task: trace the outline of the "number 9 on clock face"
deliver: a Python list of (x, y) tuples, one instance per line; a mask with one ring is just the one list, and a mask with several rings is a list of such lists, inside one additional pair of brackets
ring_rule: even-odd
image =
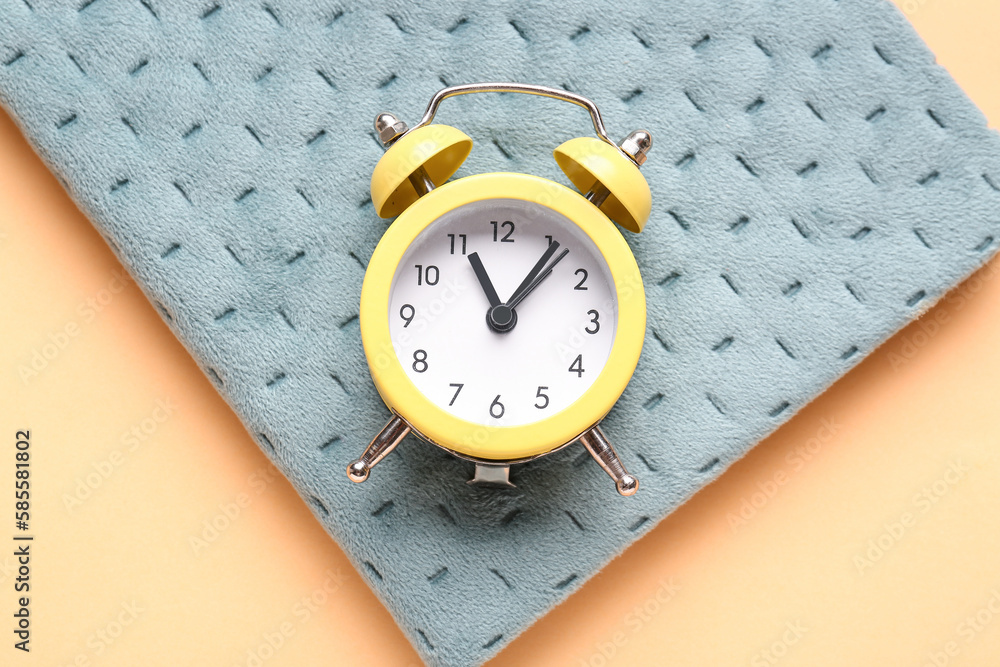
[(576, 223), (551, 208), (522, 199), (484, 199), (454, 208), (426, 226), (406, 249), (391, 281), (388, 309), (390, 339), (399, 363), (418, 391), (443, 410), (468, 422), (489, 426), (521, 426), (544, 420), (575, 403), (598, 378), (608, 361), (617, 329), (618, 307), (612, 275), (601, 251)]

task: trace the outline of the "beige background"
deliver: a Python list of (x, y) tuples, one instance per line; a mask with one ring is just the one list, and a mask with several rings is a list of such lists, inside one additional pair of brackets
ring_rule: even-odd
[[(276, 473), (92, 228), (4, 114), (0, 118), (0, 516), (9, 517), (0, 534), (13, 534), (13, 462), (15, 429), (32, 430), (32, 654), (14, 651), (12, 634), (0, 646), (0, 664), (77, 665), (416, 665), (420, 661), (390, 617), (284, 479)], [(501, 653), (492, 665), (927, 665), (989, 665), (1000, 655), (1000, 389), (1000, 263), (994, 262), (871, 357)], [(1000, 6), (989, 0), (904, 0), (899, 4), (948, 69), (996, 125), (1000, 117), (996, 72), (1000, 70)], [(0, 547), (0, 614), (10, 622), (15, 598), (13, 548)]]

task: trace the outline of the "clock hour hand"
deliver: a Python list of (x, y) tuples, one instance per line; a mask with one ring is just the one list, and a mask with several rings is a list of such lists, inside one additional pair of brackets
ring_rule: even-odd
[(469, 261), (482, 288), (489, 302), (491, 308), (498, 306), (501, 302), (481, 260), (478, 253), (474, 252), (468, 255)]
[(560, 255), (550, 263), (546, 264), (560, 245), (553, 241), (506, 303), (501, 302), (477, 253), (467, 255), (490, 305), (486, 318), (489, 328), (496, 333), (506, 333), (513, 329), (517, 321), (517, 316), (514, 308), (550, 274), (557, 263), (569, 253), (568, 249), (564, 249)]

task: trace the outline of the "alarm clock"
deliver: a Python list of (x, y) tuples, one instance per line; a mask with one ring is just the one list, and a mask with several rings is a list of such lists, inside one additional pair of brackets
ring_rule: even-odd
[[(628, 473), (599, 424), (620, 397), (635, 370), (644, 340), (646, 317), (644, 289), (636, 260), (617, 225), (634, 234), (642, 231), (651, 209), (650, 188), (639, 170), (651, 146), (651, 135), (643, 130), (632, 131), (619, 145), (609, 138), (597, 107), (589, 99), (564, 90), (518, 83), (482, 83), (447, 87), (434, 94), (420, 122), (411, 129), (390, 112), (377, 115), (374, 128), (386, 150), (371, 174), (371, 198), (378, 217), (396, 217), (373, 251), (363, 282), (359, 316), (362, 343), (373, 382), (393, 417), (346, 472), (358, 483), (410, 433), (476, 464), (472, 484), (511, 486), (509, 466), (538, 458), (579, 440), (614, 481), (619, 494), (634, 495), (639, 481)], [(553, 150), (556, 162), (576, 189), (531, 174), (490, 172), (449, 180), (471, 152), (472, 140), (461, 130), (432, 122), (442, 100), (458, 95), (491, 92), (523, 93), (564, 100), (587, 109), (597, 136), (570, 139)]]

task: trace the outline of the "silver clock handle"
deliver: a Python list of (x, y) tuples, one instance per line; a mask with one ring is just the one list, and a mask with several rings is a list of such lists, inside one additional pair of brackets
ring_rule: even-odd
[[(432, 122), (442, 101), (450, 97), (473, 93), (504, 92), (528, 94), (566, 101), (584, 108), (589, 112), (596, 133), (601, 140), (612, 146), (641, 168), (652, 145), (652, 137), (647, 130), (634, 130), (618, 145), (608, 135), (596, 104), (586, 97), (564, 90), (539, 85), (508, 82), (486, 82), (451, 86), (440, 90), (432, 97), (419, 123), (411, 128), (392, 113), (380, 113), (376, 118), (374, 126), (380, 142), (387, 148), (403, 136)], [(409, 177), (420, 197), (433, 188), (433, 184), (421, 167)], [(601, 202), (594, 202), (599, 206)]]
[(589, 112), (595, 131), (599, 138), (618, 149), (617, 144), (611, 140), (606, 131), (599, 111), (595, 103), (586, 97), (564, 90), (538, 85), (507, 82), (484, 82), (451, 86), (440, 90), (432, 97), (421, 120), (412, 130), (425, 126), (431, 123), (442, 101), (448, 98), (466, 94), (479, 93), (506, 92), (528, 94), (562, 100), (582, 107)]

